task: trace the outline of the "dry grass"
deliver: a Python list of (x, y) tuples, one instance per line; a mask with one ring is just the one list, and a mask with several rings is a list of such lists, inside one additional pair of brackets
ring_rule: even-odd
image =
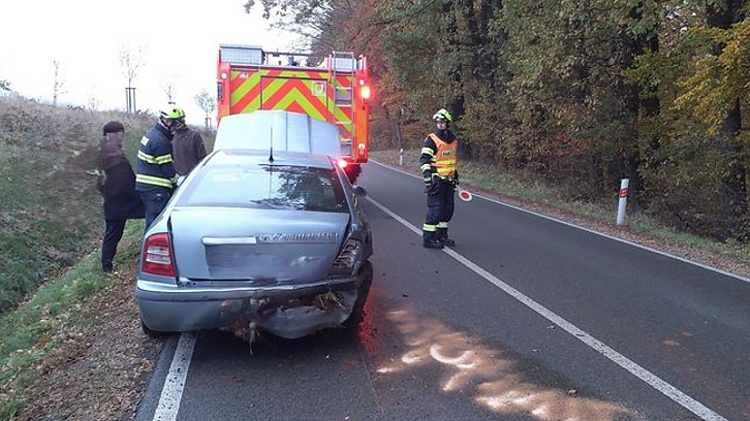
[[(96, 179), (84, 172), (74, 173), (66, 171), (66, 165), (98, 147), (102, 126), (109, 120), (121, 120), (130, 133), (126, 141), (126, 152), (131, 158), (135, 156), (138, 140), (144, 131), (153, 125), (153, 119), (112, 112), (91, 112), (83, 110), (54, 107), (17, 97), (0, 96), (0, 198), (0, 219), (3, 228), (0, 232), (0, 242), (3, 246), (0, 255), (0, 313), (10, 310), (27, 294), (34, 290), (49, 277), (72, 264), (84, 254), (94, 250), (103, 229), (101, 199), (95, 187)], [(83, 166), (94, 167), (94, 162), (88, 162)]]
[(4, 394), (14, 394), (23, 399), (24, 406), (12, 420), (131, 420), (135, 418), (137, 406), (144, 394), (163, 343), (145, 336), (141, 331), (137, 309), (134, 302), (132, 284), (135, 274), (134, 267), (112, 275), (114, 283), (88, 298), (85, 305), (79, 305), (64, 316), (70, 320), (52, 332), (36, 346), (44, 346), (45, 341), (58, 343), (54, 350), (31, 367), (33, 374), (3, 390)]
[[(136, 276), (139, 235), (142, 231), (142, 224), (132, 222), (128, 227), (118, 255), (120, 270), (106, 276), (98, 270), (98, 253), (91, 253), (57, 280), (48, 282), (29, 302), (23, 304), (17, 311), (26, 311), (30, 308), (43, 307), (38, 319), (29, 325), (30, 329), (43, 331), (31, 345), (13, 351), (0, 369), (0, 420), (132, 420), (145, 390), (163, 342), (149, 338), (142, 333), (133, 291), (133, 281)], [(64, 292), (76, 289), (74, 294)], [(27, 329), (22, 323), (18, 329)]]
[[(98, 147), (102, 126), (109, 120), (121, 120), (129, 133), (126, 151), (132, 162), (140, 135), (154, 124), (154, 117), (56, 107), (13, 96), (0, 96), (0, 198), (0, 246), (0, 337), (0, 419), (117, 419), (121, 415), (111, 416), (114, 412), (129, 412), (137, 401), (137, 378), (149, 369), (150, 359), (138, 356), (148, 355), (158, 344), (143, 341), (132, 297), (132, 273), (123, 272), (115, 277), (105, 277), (99, 272), (98, 247), (104, 227), (100, 198), (95, 186), (96, 178), (85, 174), (66, 171), (66, 164), (77, 160), (85, 167), (94, 164), (84, 157)], [(131, 240), (131, 246), (137, 250), (137, 240)], [(121, 248), (127, 249), (127, 239)]]
[[(141, 134), (155, 125), (155, 117), (53, 107), (16, 97), (0, 96), (0, 209), (0, 306), (6, 310), (0, 317), (0, 420), (132, 420), (163, 344), (142, 334), (134, 294), (134, 282), (143, 226), (141, 221), (129, 222), (118, 250), (115, 273), (107, 276), (100, 271), (99, 246), (104, 227), (100, 197), (95, 188), (96, 178), (81, 172), (68, 171), (71, 164), (85, 169), (93, 164), (92, 153), (98, 146), (102, 125), (111, 120), (121, 121), (126, 127), (125, 151), (133, 164)], [(208, 149), (213, 143), (213, 134), (203, 133)]]

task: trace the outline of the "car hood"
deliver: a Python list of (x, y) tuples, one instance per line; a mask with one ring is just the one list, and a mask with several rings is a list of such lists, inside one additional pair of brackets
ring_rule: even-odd
[(326, 278), (346, 236), (350, 214), (340, 213), (236, 208), (205, 208), (177, 208), (171, 213), (169, 223), (176, 265), (180, 279), (194, 281), (247, 281), (256, 286), (287, 284), (300, 284), (318, 282)]

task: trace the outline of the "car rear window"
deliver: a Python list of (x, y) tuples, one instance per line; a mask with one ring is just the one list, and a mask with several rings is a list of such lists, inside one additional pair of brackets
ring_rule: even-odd
[(303, 210), (327, 212), (348, 212), (344, 190), (334, 169), (273, 165), (259, 165), (252, 167), (225, 166), (202, 167), (188, 185), (184, 186), (185, 190), (178, 202), (178, 206), (219, 206)]

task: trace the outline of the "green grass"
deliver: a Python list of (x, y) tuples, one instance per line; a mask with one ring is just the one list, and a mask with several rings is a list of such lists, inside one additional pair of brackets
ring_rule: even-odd
[[(11, 419), (24, 406), (25, 398), (22, 392), (24, 383), (41, 374), (33, 367), (53, 353), (59, 344), (58, 336), (51, 333), (64, 331), (65, 327), (81, 323), (79, 311), (93, 294), (121, 280), (103, 273), (100, 269), (100, 253), (96, 251), (85, 256), (55, 279), (44, 283), (29, 300), (21, 304), (13, 311), (0, 316), (0, 390), (13, 391), (0, 394), (0, 419)], [(138, 259), (140, 247), (140, 241), (143, 230), (143, 220), (128, 223), (116, 257), (116, 266), (123, 266)]]
[[(146, 115), (129, 115), (118, 112), (93, 112), (54, 107), (21, 98), (0, 96), (0, 229), (0, 355), (0, 420), (11, 419), (24, 406), (23, 383), (40, 374), (34, 367), (56, 351), (61, 331), (78, 323), (96, 323), (96, 320), (79, 320), (88, 298), (117, 281), (117, 277), (107, 276), (100, 271), (100, 241), (105, 228), (102, 209), (102, 200), (96, 188), (96, 178), (81, 172), (74, 173), (65, 169), (71, 164), (92, 170), (91, 150), (97, 150), (102, 126), (111, 119), (121, 121), (126, 127), (125, 152), (133, 165), (141, 136), (156, 123), (155, 117)], [(138, 259), (144, 220), (128, 222), (116, 257), (115, 266), (131, 265)], [(202, 133), (208, 151), (212, 148), (216, 133)]]
[(22, 300), (57, 273), (76, 262), (80, 257), (97, 249), (104, 229), (101, 198), (95, 187), (96, 178), (82, 172), (76, 173), (64, 170), (67, 164), (75, 163), (85, 169), (93, 169), (95, 162), (84, 162), (81, 158), (92, 155), (84, 152), (98, 149), (102, 125), (111, 120), (120, 120), (126, 127), (125, 149), (133, 164), (141, 135), (155, 124), (155, 118), (147, 116), (136, 116), (115, 112), (90, 112), (54, 107), (21, 98), (0, 96), (0, 204), (0, 314), (10, 311)]

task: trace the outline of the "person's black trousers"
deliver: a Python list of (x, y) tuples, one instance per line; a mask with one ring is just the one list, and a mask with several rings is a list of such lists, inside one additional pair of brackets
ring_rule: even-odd
[(122, 238), (124, 230), (126, 224), (126, 220), (115, 219), (105, 220), (106, 226), (102, 243), (101, 256), (102, 270), (105, 272), (112, 272), (113, 261), (116, 254), (118, 243)]

